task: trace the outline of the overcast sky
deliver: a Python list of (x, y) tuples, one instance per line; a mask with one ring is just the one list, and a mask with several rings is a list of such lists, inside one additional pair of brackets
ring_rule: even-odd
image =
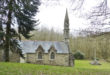
[(77, 2), (82, 0), (41, 0), (41, 5), (39, 7), (39, 13), (37, 13), (37, 19), (39, 19), (40, 23), (39, 27), (46, 27), (50, 29), (52, 28), (58, 31), (61, 31), (62, 33), (64, 24), (64, 19), (66, 11), (66, 7), (68, 10), (68, 12), (70, 24), (70, 30), (71, 32), (75, 30), (78, 30), (83, 29), (89, 26), (89, 22), (87, 19), (86, 21), (85, 14), (87, 14), (91, 11), (93, 7), (97, 5), (104, 0), (85, 0), (85, 1), (81, 9), (76, 10), (78, 11), (74, 11), (72, 10), (76, 7), (78, 8), (81, 2)]

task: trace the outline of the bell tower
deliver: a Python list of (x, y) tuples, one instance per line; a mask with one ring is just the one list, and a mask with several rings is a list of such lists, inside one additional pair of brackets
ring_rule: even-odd
[(68, 44), (69, 42), (69, 21), (68, 12), (66, 8), (66, 12), (64, 22), (64, 42)]
[(73, 59), (74, 61), (74, 58), (70, 50), (69, 43), (69, 18), (67, 8), (66, 11), (64, 22), (64, 42), (67, 44), (69, 52), (69, 58), (68, 58), (69, 60), (68, 64), (69, 66), (73, 66), (74, 64)]

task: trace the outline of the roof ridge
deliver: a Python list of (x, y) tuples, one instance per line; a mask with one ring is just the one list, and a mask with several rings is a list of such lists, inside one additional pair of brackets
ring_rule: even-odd
[(35, 42), (37, 41), (40, 42), (38, 41), (43, 42), (65, 42), (63, 41), (48, 41), (36, 40), (20, 40), (23, 41), (34, 41)]

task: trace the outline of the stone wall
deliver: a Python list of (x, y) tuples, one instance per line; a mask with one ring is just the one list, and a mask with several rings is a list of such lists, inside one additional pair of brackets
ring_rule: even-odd
[(2, 50), (0, 50), (0, 61), (2, 61)]
[[(9, 52), (10, 56), (9, 55), (10, 61), (11, 62), (20, 62), (20, 58), (19, 54), (15, 53)], [(3, 50), (0, 50), (0, 61), (3, 61)]]
[[(57, 51), (54, 46), (51, 46), (49, 50), (48, 49), (48, 53), (45, 53), (44, 48), (43, 50), (42, 46), (39, 46), (35, 53), (26, 53), (25, 56), (25, 61), (28, 63), (40, 64), (47, 65), (58, 65), (65, 66), (69, 66), (69, 54), (67, 53), (63, 54), (65, 53), (57, 53)], [(52, 59), (50, 58), (52, 53), (54, 54), (54, 58)], [(38, 55), (39, 55), (39, 59), (38, 60)], [(40, 53), (40, 56), (39, 54)]]
[(57, 54), (56, 57), (56, 61), (57, 65), (60, 65), (69, 66), (69, 54)]
[(10, 53), (10, 57), (8, 58), (10, 58), (10, 62), (20, 62), (20, 55), (16, 53)]
[(49, 53), (45, 53), (43, 54), (43, 58), (41, 59), (36, 58), (38, 57), (37, 53), (28, 53), (25, 60), (27, 61), (25, 62), (38, 64), (51, 65), (58, 65), (65, 66), (69, 66), (69, 54), (62, 54), (56, 53), (55, 55), (55, 59), (50, 59), (50, 57)]
[(35, 56), (36, 58), (35, 53), (27, 53), (26, 55), (26, 59), (25, 57), (27, 63), (35, 63)]

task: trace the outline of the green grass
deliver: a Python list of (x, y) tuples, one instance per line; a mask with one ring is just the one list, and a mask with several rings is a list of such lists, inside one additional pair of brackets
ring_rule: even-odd
[(73, 67), (68, 67), (56, 66), (40, 65), (32, 64), (28, 64), (12, 63), (8, 63), (0, 62), (0, 75), (110, 75), (110, 63), (105, 62), (101, 62), (102, 65), (96, 65), (98, 66), (94, 65), (90, 65), (89, 63), (91, 62), (87, 60), (76, 60), (75, 62), (75, 66)]

